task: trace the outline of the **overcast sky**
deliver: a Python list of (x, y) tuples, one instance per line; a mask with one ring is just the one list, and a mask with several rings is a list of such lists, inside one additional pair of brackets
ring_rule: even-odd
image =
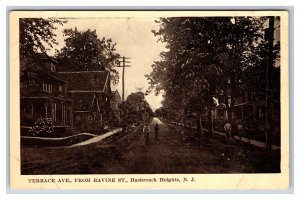
[[(154, 23), (156, 18), (145, 18), (141, 17), (135, 18), (116, 18), (107, 17), (105, 18), (83, 18), (77, 19), (73, 18), (68, 20), (67, 24), (63, 26), (59, 26), (56, 32), (59, 45), (57, 49), (64, 47), (64, 38), (62, 32), (64, 28), (73, 28), (77, 27), (78, 30), (83, 31), (88, 29), (95, 30), (99, 38), (103, 37), (112, 39), (112, 41), (117, 43), (116, 48), (117, 52), (122, 56), (130, 57), (131, 64), (131, 68), (125, 68), (125, 97), (132, 93), (137, 91), (137, 88), (141, 88), (144, 93), (148, 87), (148, 82), (144, 74), (149, 74), (152, 70), (151, 66), (153, 62), (160, 59), (159, 56), (160, 52), (166, 50), (164, 46), (161, 42), (157, 42), (157, 39), (150, 30), (158, 29), (158, 24)], [(146, 98), (153, 110), (153, 111), (161, 106), (162, 96), (155, 96), (153, 92), (146, 97)], [(119, 83), (116, 87), (112, 85), (112, 90), (117, 89), (122, 96), (122, 68), (118, 68), (120, 76)], [(275, 37), (278, 41), (279, 36), (279, 29), (275, 31)], [(279, 26), (278, 21), (275, 21), (275, 27)]]
[[(148, 87), (148, 82), (144, 74), (149, 74), (152, 70), (151, 66), (155, 60), (158, 60), (160, 52), (165, 50), (164, 46), (161, 42), (157, 42), (157, 39), (150, 30), (157, 29), (158, 25), (154, 22), (155, 18), (101, 18), (83, 19), (68, 19), (67, 23), (56, 31), (59, 44), (56, 48), (59, 49), (64, 46), (64, 40), (62, 30), (66, 28), (73, 28), (77, 27), (78, 30), (96, 29), (96, 32), (99, 38), (105, 37), (106, 38), (110, 38), (117, 43), (116, 50), (122, 56), (130, 57), (131, 67), (125, 69), (125, 96), (137, 91), (137, 88), (142, 88), (144, 93)], [(153, 110), (161, 106), (162, 96), (155, 96), (153, 92), (146, 97), (146, 98)], [(119, 71), (120, 75), (120, 79), (119, 83), (116, 87), (112, 86), (113, 90), (117, 89), (122, 96), (122, 72), (120, 67)]]

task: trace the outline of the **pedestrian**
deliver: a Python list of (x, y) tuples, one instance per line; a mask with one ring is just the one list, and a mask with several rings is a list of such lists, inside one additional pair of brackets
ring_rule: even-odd
[(145, 124), (143, 128), (143, 132), (146, 146), (147, 145), (149, 145), (149, 141), (150, 129), (148, 124)]
[(158, 136), (160, 128), (158, 124), (156, 124), (154, 128), (155, 134), (155, 139), (158, 140)]
[(227, 122), (224, 127), (225, 132), (228, 140), (229, 140), (229, 142), (232, 137), (231, 133), (232, 129), (231, 124), (228, 122)]
[(224, 127), (225, 132), (227, 137), (231, 137), (231, 129), (232, 131), (231, 124), (228, 122), (227, 122)]

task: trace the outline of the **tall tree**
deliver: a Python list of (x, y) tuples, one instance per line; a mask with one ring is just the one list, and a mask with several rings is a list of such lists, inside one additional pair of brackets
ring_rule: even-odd
[(116, 60), (117, 61), (120, 56), (116, 51), (116, 43), (113, 43), (111, 39), (107, 39), (104, 37), (100, 40), (96, 34), (96, 30), (93, 31), (89, 29), (85, 31), (78, 31), (76, 27), (75, 29), (64, 29), (64, 35), (66, 36), (65, 41), (65, 45), (57, 56), (59, 60), (62, 64), (62, 71), (85, 71), (102, 70), (106, 70), (110, 71), (111, 75), (111, 79), (114, 84), (118, 83), (119, 76), (117, 71), (115, 68), (117, 64)]
[(66, 21), (65, 19), (49, 18), (20, 18), (19, 23), (20, 57), (20, 62), (21, 68), (32, 66), (35, 61), (35, 57), (36, 53), (42, 52), (46, 52), (50, 48), (54, 48), (54, 46), (58, 44), (56, 37), (55, 31), (59, 25), (63, 26)]
[(217, 98), (221, 95), (225, 96), (224, 101), (231, 102), (229, 111), (233, 112), (234, 104), (234, 100), (239, 90), (242, 75), (247, 62), (249, 62), (248, 55), (254, 46), (254, 42), (257, 38), (256, 37), (258, 26), (255, 19), (250, 17), (238, 17), (234, 18), (226, 17), (212, 17), (192, 18), (163, 18), (158, 21), (160, 28), (158, 31), (153, 31), (160, 41), (165, 43), (168, 51), (161, 53), (161, 61), (156, 62), (152, 65), (153, 70), (147, 77), (150, 84), (150, 90), (153, 89), (157, 92), (162, 90), (165, 94), (166, 100), (171, 99), (181, 104), (182, 110), (196, 113), (199, 119), (202, 111), (210, 110), (208, 118), (211, 122), (212, 109), (215, 107), (214, 97)]
[(137, 93), (132, 93), (127, 97), (126, 101), (121, 104), (121, 109), (124, 115), (126, 116), (124, 116), (127, 123), (125, 124), (142, 123), (148, 123), (148, 122), (153, 115), (153, 112), (149, 104), (146, 100), (145, 98), (145, 94), (142, 92), (135, 92)]

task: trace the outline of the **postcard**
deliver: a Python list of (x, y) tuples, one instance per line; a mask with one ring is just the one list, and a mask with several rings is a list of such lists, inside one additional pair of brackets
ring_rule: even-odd
[(289, 130), (289, 30), (288, 11), (187, 11), (139, 11), (135, 10), (103, 11), (11, 11), (9, 15), (10, 91), (10, 189), (21, 189), (160, 190), (289, 190), (290, 159)]

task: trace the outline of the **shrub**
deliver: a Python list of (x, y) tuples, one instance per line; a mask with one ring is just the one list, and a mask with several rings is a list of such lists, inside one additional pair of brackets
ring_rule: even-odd
[(54, 132), (54, 130), (52, 120), (51, 118), (42, 118), (42, 117), (38, 119), (31, 128), (30, 131), (30, 133), (34, 136), (39, 136), (48, 135)]

